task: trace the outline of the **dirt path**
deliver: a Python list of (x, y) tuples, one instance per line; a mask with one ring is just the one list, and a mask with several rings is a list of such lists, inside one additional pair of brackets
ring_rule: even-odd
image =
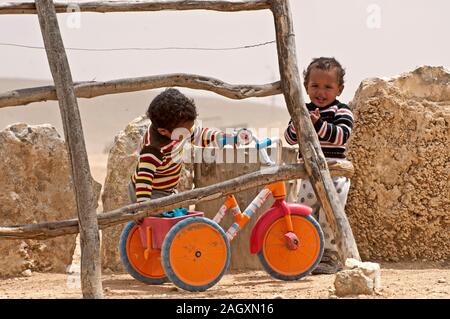
[[(187, 292), (177, 288), (171, 282), (158, 286), (148, 286), (137, 281), (127, 274), (103, 274), (103, 284), (106, 298), (221, 298), (225, 299), (240, 298), (255, 298), (260, 299), (283, 298), (289, 299), (300, 298), (329, 298), (329, 290), (333, 284), (334, 276), (321, 275), (317, 276), (310, 276), (299, 281), (291, 282), (284, 282), (276, 280), (261, 271), (226, 274), (219, 283), (207, 291), (200, 293)], [(359, 296), (359, 298), (437, 298), (450, 299), (450, 267), (435, 266), (428, 268), (429, 264), (382, 264), (382, 288), (381, 295), (375, 296)], [(73, 279), (77, 277), (64, 274), (53, 274), (33, 273), (31, 277), (12, 278), (0, 280), (0, 298), (81, 298), (80, 289), (75, 286)]]

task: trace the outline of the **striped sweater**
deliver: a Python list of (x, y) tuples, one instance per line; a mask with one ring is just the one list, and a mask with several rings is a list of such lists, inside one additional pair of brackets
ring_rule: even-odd
[[(350, 109), (347, 105), (335, 100), (333, 103), (325, 107), (319, 108), (320, 112), (320, 119), (314, 124), (324, 156), (328, 158), (345, 158), (346, 144), (352, 131), (353, 125), (353, 115)], [(284, 134), (286, 141), (291, 145), (297, 144), (297, 134), (291, 119)], [(318, 107), (312, 103), (306, 104), (308, 111), (312, 112)]]
[(175, 189), (179, 182), (183, 163), (182, 160), (185, 143), (188, 142), (196, 146), (205, 147), (209, 146), (214, 147), (221, 147), (225, 144), (224, 139), (228, 140), (233, 139), (232, 135), (213, 129), (196, 127), (190, 137), (180, 141), (174, 141), (169, 138), (162, 135), (150, 124), (144, 136), (138, 163), (135, 171), (131, 178), (136, 191), (137, 202), (140, 202), (151, 199), (152, 189), (170, 191)]

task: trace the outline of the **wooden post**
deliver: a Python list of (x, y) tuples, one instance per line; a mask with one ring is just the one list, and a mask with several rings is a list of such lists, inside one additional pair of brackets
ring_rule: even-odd
[(351, 228), (332, 181), (325, 158), (321, 149), (318, 138), (310, 119), (302, 94), (300, 77), (297, 65), (296, 50), (292, 19), (288, 0), (271, 0), (271, 7), (274, 17), (276, 32), (278, 56), (282, 88), (288, 109), (297, 132), (299, 148), (305, 163), (305, 168), (317, 197), (320, 201), (329, 222), (333, 229), (343, 262), (347, 258), (353, 258), (361, 260)]
[(52, 0), (35, 0), (42, 34), (52, 75), (54, 80), (61, 113), (65, 137), (69, 150), (79, 221), (81, 249), (82, 253), (81, 260), (81, 285), (84, 298), (103, 298), (101, 275), (100, 244), (96, 211), (95, 198), (83, 134), (81, 120), (73, 85), (70, 69), (60, 32), (54, 5)]

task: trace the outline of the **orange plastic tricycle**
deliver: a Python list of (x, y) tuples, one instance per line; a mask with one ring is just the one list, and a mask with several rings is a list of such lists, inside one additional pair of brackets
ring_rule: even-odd
[[(127, 271), (136, 279), (149, 284), (160, 284), (169, 280), (179, 287), (189, 291), (203, 291), (215, 285), (227, 271), (230, 260), (230, 243), (243, 228), (271, 194), (275, 200), (271, 208), (261, 214), (252, 231), (250, 241), (250, 253), (257, 254), (264, 269), (272, 276), (281, 280), (297, 280), (309, 274), (318, 264), (321, 259), (324, 248), (323, 233), (318, 223), (312, 216), (312, 209), (304, 205), (286, 202), (285, 182), (277, 182), (264, 187), (242, 213), (234, 195), (227, 196), (224, 203), (212, 220), (204, 217), (202, 212), (189, 211), (187, 215), (173, 218), (147, 217), (139, 226), (133, 222), (128, 223), (121, 235), (120, 244), (121, 257)], [(276, 166), (268, 155), (266, 148), (272, 144), (281, 143), (278, 139), (267, 139), (260, 141), (253, 137), (260, 154), (259, 158), (265, 166)], [(226, 232), (219, 224), (228, 211), (232, 212), (235, 221)]]

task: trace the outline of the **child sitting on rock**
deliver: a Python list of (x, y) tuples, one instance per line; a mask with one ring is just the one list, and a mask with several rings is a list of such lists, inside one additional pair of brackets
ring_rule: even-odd
[[(318, 136), (322, 151), (327, 159), (346, 159), (346, 145), (353, 127), (353, 114), (349, 107), (336, 99), (344, 90), (344, 79), (345, 71), (339, 62), (333, 58), (320, 57), (313, 60), (304, 72), (304, 85), (311, 102), (306, 104), (310, 113), (310, 117)], [(315, 218), (317, 219), (324, 233), (325, 249), (321, 262), (312, 274), (334, 274), (343, 268), (338, 256), (338, 251), (333, 232), (322, 209), (309, 180), (302, 180), (300, 185), (299, 202), (313, 208)], [(332, 177), (340, 202), (345, 206), (350, 185), (350, 180), (346, 177)], [(285, 139), (291, 145), (297, 144), (297, 134), (291, 119), (285, 132)]]
[[(184, 144), (188, 142), (201, 147), (211, 146), (222, 147), (227, 144), (237, 145), (237, 136), (233, 134), (227, 134), (221, 131), (208, 128), (194, 127), (194, 123), (197, 117), (196, 107), (194, 101), (188, 98), (175, 88), (169, 88), (154, 98), (146, 113), (151, 122), (143, 138), (138, 164), (129, 184), (128, 189), (130, 199), (134, 202), (141, 202), (168, 196), (175, 193), (181, 174)], [(162, 216), (172, 217), (173, 213), (181, 212), (176, 210), (171, 212), (163, 213)], [(240, 139), (241, 144), (246, 140)]]

